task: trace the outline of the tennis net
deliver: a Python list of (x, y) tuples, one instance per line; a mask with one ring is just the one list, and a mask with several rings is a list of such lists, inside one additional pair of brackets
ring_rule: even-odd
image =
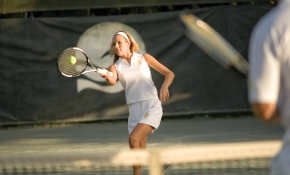
[(49, 175), (55, 174), (60, 175), (80, 174), (95, 175), (109, 175), (113, 174), (122, 175), (132, 174), (132, 165), (142, 165), (142, 174), (159, 175), (163, 174), (162, 168), (163, 164), (172, 163), (173, 165), (172, 169), (165, 172), (165, 175), (189, 175), (193, 174), (208, 175), (214, 174), (218, 175), (237, 174), (249, 174), (262, 175), (269, 174), (269, 170), (272, 157), (277, 153), (281, 146), (281, 142), (277, 141), (270, 141), (266, 142), (232, 143), (194, 146), (172, 147), (149, 150), (135, 150), (121, 151), (106, 153), (58, 153), (46, 155), (37, 154), (31, 155), (8, 155), (0, 157), (0, 174), (31, 174), (38, 175), (42, 174)]

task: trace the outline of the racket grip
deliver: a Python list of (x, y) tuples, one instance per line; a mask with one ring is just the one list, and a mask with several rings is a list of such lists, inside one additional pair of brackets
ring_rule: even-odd
[[(98, 73), (102, 74), (106, 74), (108, 71), (109, 70), (99, 69), (98, 68)], [(111, 72), (109, 72), (109, 76), (112, 77), (113, 75), (113, 73)]]

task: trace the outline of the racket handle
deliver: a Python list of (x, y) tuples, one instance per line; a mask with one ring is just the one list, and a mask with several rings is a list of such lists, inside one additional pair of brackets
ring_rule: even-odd
[(113, 75), (113, 73), (111, 72), (109, 72), (109, 76), (112, 77)]
[[(98, 68), (98, 73), (102, 74), (106, 74), (108, 71), (109, 70), (99, 69)], [(109, 76), (112, 77), (113, 75), (113, 73), (111, 72), (109, 72)]]

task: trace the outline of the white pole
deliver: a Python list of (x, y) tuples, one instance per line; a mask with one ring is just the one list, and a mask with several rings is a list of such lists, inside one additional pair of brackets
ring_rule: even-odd
[(162, 165), (160, 160), (159, 151), (155, 151), (157, 150), (154, 151), (150, 151), (149, 165), (149, 175), (163, 175), (162, 172)]

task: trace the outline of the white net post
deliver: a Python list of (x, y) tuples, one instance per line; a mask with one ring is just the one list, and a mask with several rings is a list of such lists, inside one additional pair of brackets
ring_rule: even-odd
[(149, 171), (149, 175), (162, 175), (162, 163), (160, 158), (160, 154), (159, 151), (154, 150), (156, 151), (150, 151), (150, 156), (148, 165)]

